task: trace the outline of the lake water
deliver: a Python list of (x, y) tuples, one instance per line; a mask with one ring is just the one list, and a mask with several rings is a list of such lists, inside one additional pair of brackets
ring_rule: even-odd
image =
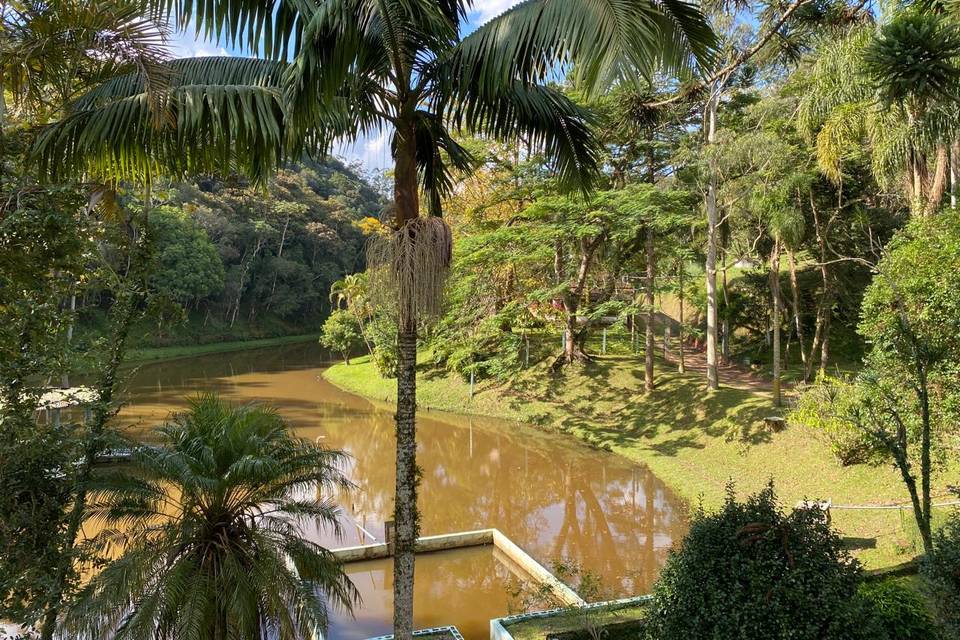
[[(673, 494), (649, 471), (610, 453), (590, 449), (571, 438), (506, 421), (433, 412), (418, 413), (418, 460), (423, 472), (419, 501), (423, 536), (497, 527), (550, 570), (559, 562), (573, 584), (585, 579), (588, 600), (647, 593), (671, 546), (686, 530), (685, 510)], [(383, 522), (390, 519), (393, 507), (394, 445), (392, 410), (335, 388), (323, 379), (324, 354), (315, 344), (305, 344), (221, 354), (141, 365), (132, 375), (123, 394), (127, 402), (118, 419), (132, 429), (143, 432), (184, 407), (188, 395), (211, 390), (232, 401), (274, 404), (300, 436), (343, 450), (353, 456), (346, 471), (358, 488), (341, 498), (343, 532), (338, 540), (330, 531), (309, 531), (308, 535), (333, 548), (383, 540)], [(535, 605), (489, 547), (418, 557), (415, 611), (417, 627), (456, 624), (469, 640), (488, 638), (488, 620)], [(365, 599), (352, 616), (335, 612), (329, 635), (334, 640), (361, 639), (391, 631), (391, 569), (388, 560), (349, 565), (349, 572)]]

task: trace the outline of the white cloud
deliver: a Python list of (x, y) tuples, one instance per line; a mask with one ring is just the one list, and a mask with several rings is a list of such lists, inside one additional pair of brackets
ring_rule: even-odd
[(521, 0), (477, 0), (474, 4), (470, 17), (474, 23), (481, 24), (500, 14), (519, 3)]
[(192, 24), (185, 32), (177, 32), (171, 39), (168, 44), (169, 51), (172, 57), (177, 58), (224, 56), (230, 55), (226, 49), (201, 37), (196, 37)]
[(334, 154), (350, 162), (358, 161), (366, 171), (377, 172), (394, 168), (390, 151), (390, 139), (393, 133), (392, 129), (385, 129), (374, 134), (360, 139), (352, 143), (342, 143), (335, 145)]

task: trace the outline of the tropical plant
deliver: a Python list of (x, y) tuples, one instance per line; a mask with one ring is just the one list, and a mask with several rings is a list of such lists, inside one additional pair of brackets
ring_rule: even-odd
[(247, 640), (268, 635), (284, 640), (310, 639), (326, 627), (329, 604), (350, 609), (357, 599), (357, 592), (332, 553), (304, 536), (303, 525), (312, 524), (338, 532), (337, 508), (329, 496), (350, 486), (340, 470), (345, 455), (295, 437), (275, 410), (258, 405), (232, 406), (214, 395), (203, 395), (190, 400), (188, 409), (158, 429), (159, 446), (137, 448), (130, 469), (104, 476), (91, 494), (87, 522), (102, 529), (90, 542), (118, 556), (86, 584), (66, 616), (65, 628), (80, 638), (159, 638), (185, 640)]
[(373, 312), (368, 301), (367, 278), (365, 273), (347, 274), (343, 279), (331, 283), (329, 298), (339, 307), (342, 303), (354, 317), (360, 333), (369, 353), (374, 352), (365, 327), (365, 322)]
[[(200, 59), (169, 62), (172, 79), (156, 101), (147, 99), (153, 88), (140, 73), (113, 79), (76, 101), (69, 115), (44, 133), (36, 152), (49, 174), (83, 173), (111, 180), (138, 179), (163, 171), (179, 176), (215, 166), (240, 169), (261, 182), (283, 159), (325, 150), (336, 136), (354, 137), (385, 128), (393, 131), (391, 149), (394, 160), (394, 217), (379, 246), (399, 327), (395, 573), (395, 634), (405, 640), (412, 634), (414, 544), (417, 537), (415, 435), (416, 344), (418, 321), (438, 309), (437, 297), (450, 256), (450, 233), (439, 219), (441, 196), (451, 186), (450, 169), (471, 167), (471, 155), (449, 133), (455, 128), (494, 138), (525, 139), (532, 151), (543, 150), (566, 187), (589, 188), (595, 178), (597, 159), (587, 113), (547, 83), (556, 69), (575, 62), (573, 77), (592, 88), (618, 80), (638, 81), (658, 67), (678, 69), (689, 63), (691, 50), (700, 63), (708, 63), (714, 37), (699, 12), (687, 3), (647, 1), (587, 2), (527, 0), (464, 37), (464, 20), (471, 7), (469, 0), (330, 0), (317, 4), (258, 0), (200, 3), (153, 1), (160, 13), (171, 12), (183, 26), (192, 21), (198, 30), (262, 54), (263, 59)], [(421, 191), (431, 218), (421, 218)]]
[[(0, 15), (0, 88), (0, 125), (4, 124), (9, 111), (21, 116), (28, 115), (37, 123), (60, 113), (64, 105), (85, 91), (116, 74), (136, 70), (146, 78), (151, 97), (168, 80), (168, 72), (160, 64), (166, 54), (167, 28), (147, 15), (145, 4), (138, 0), (63, 0), (51, 3), (35, 0), (5, 4)], [(4, 100), (6, 94), (13, 98), (9, 106)]]

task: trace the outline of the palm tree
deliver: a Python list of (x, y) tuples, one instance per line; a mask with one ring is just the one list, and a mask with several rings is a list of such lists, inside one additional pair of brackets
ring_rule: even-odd
[(259, 406), (231, 406), (212, 394), (191, 399), (189, 409), (159, 429), (162, 446), (137, 450), (131, 469), (107, 477), (92, 495), (87, 517), (104, 528), (92, 542), (105, 550), (122, 553), (80, 590), (77, 603), (67, 615), (65, 630), (81, 638), (208, 640), (245, 640), (272, 637), (285, 640), (310, 639), (327, 625), (327, 601), (350, 610), (358, 594), (331, 552), (304, 538), (298, 525), (311, 522), (338, 530), (337, 509), (326, 496), (350, 485), (338, 469), (345, 455), (294, 437), (275, 410)]
[[(166, 27), (144, 15), (144, 4), (138, 0), (59, 0), (51, 3), (40, 0), (26, 0), (17, 3), (5, 2), (0, 13), (0, 90), (0, 126), (4, 123), (9, 111), (19, 117), (29, 117), (32, 123), (42, 122), (60, 112), (63, 105), (107, 78), (136, 69), (150, 80), (147, 85), (160, 88), (168, 75), (161, 64), (165, 51)], [(7, 93), (13, 98), (9, 106), (4, 98)]]
[(356, 273), (347, 275), (343, 278), (332, 283), (330, 287), (329, 299), (339, 308), (342, 303), (355, 316), (361, 335), (369, 353), (373, 354), (373, 348), (367, 335), (364, 320), (369, 314), (369, 307), (367, 297), (367, 278), (365, 273)]
[(439, 294), (451, 255), (449, 230), (440, 218), (442, 196), (452, 187), (451, 171), (470, 169), (474, 160), (452, 135), (460, 131), (496, 139), (523, 140), (531, 153), (543, 152), (565, 188), (589, 190), (595, 179), (600, 156), (590, 126), (590, 114), (549, 83), (563, 70), (593, 91), (616, 81), (642, 81), (656, 68), (678, 69), (690, 63), (691, 53), (701, 65), (710, 62), (714, 35), (698, 10), (682, 0), (526, 0), (465, 36), (463, 31), (472, 0), (250, 0), (196, 3), (191, 0), (150, 0), (156, 11), (258, 54), (260, 58), (209, 58), (169, 62), (173, 78), (159, 99), (147, 100), (147, 85), (139, 74), (117, 77), (76, 102), (73, 112), (45, 132), (36, 151), (43, 168), (52, 174), (83, 172), (111, 180), (136, 179), (161, 171), (180, 177), (216, 166), (243, 171), (261, 183), (282, 160), (325, 151), (333, 139), (390, 130), (394, 183), (393, 216), (377, 246), (372, 272), (383, 276), (385, 299), (398, 322), (397, 464), (394, 549), (395, 635), (406, 640), (412, 635), (414, 547), (418, 533), (415, 423), (416, 401), (416, 347), (419, 323), (439, 309)]

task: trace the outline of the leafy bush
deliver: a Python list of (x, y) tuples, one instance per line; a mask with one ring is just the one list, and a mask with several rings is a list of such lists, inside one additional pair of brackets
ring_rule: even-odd
[(921, 595), (909, 587), (893, 579), (863, 583), (858, 593), (870, 604), (872, 615), (885, 632), (885, 637), (895, 640), (931, 640), (937, 637), (938, 633), (936, 624)]
[(731, 485), (723, 508), (715, 513), (696, 512), (681, 548), (672, 552), (655, 586), (650, 618), (651, 639), (662, 640), (745, 639), (749, 638), (805, 640), (876, 638), (881, 631), (870, 620), (868, 603), (856, 593), (862, 574), (858, 563), (844, 550), (841, 540), (818, 510), (800, 510), (785, 515), (777, 502), (772, 485), (743, 502), (737, 502)]
[(921, 567), (923, 575), (927, 578), (933, 592), (939, 616), (955, 638), (960, 638), (960, 514), (954, 511), (940, 530), (934, 534), (933, 552), (927, 555)]
[(346, 364), (349, 364), (350, 353), (362, 345), (363, 341), (359, 325), (355, 317), (348, 311), (339, 309), (333, 311), (324, 323), (319, 341), (322, 346), (340, 353)]

